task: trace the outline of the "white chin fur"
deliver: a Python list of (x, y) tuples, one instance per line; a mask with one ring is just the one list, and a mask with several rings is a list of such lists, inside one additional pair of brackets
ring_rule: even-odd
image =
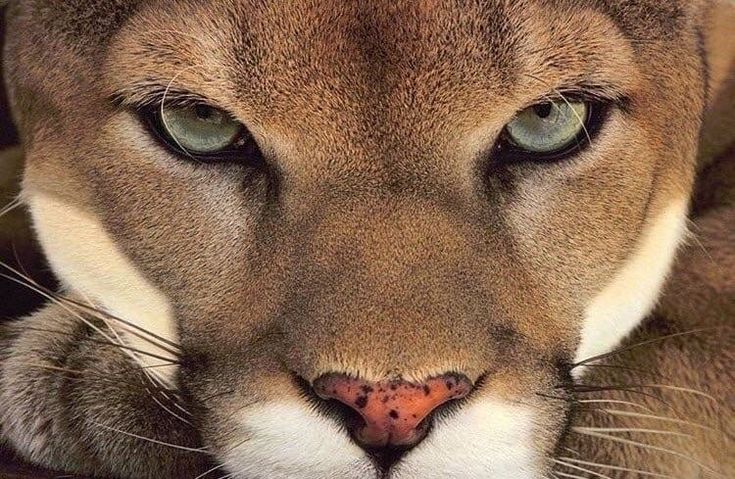
[(222, 458), (228, 471), (239, 479), (309, 479), (374, 478), (378, 474), (364, 452), (329, 418), (323, 417), (305, 405), (295, 402), (274, 403), (248, 408), (242, 414), (241, 427), (231, 445), (227, 446)]
[(537, 479), (541, 477), (540, 459), (534, 449), (533, 424), (533, 414), (530, 408), (512, 405), (494, 400), (483, 400), (467, 406), (454, 415), (438, 423), (430, 435), (397, 466), (393, 478), (398, 479), (489, 478), (496, 479)]
[[(26, 201), (30, 208), (35, 228), (40, 242), (54, 271), (67, 290), (89, 302), (99, 309), (176, 344), (178, 339), (172, 309), (165, 295), (159, 291), (141, 274), (110, 237), (99, 220), (90, 213), (41, 192), (26, 192)], [(126, 344), (135, 349), (173, 360), (173, 355), (155, 344), (130, 333), (135, 330), (111, 319), (108, 323), (114, 331), (103, 331), (112, 339), (119, 341), (117, 334), (121, 334)], [(130, 352), (131, 356), (147, 368), (152, 375), (169, 384), (173, 383), (176, 372), (175, 366), (161, 367), (169, 362), (143, 354)]]
[[(284, 479), (288, 478), (311, 479), (376, 478), (378, 473), (362, 450), (330, 419), (324, 418), (306, 406), (296, 402), (263, 405), (248, 409), (242, 414), (240, 431), (226, 450), (223, 459), (229, 472), (239, 479)], [(450, 418), (438, 422), (428, 437), (415, 449), (407, 454), (391, 474), (391, 479), (420, 479), (446, 478), (541, 479), (540, 459), (533, 449), (533, 414), (529, 408), (515, 406), (493, 400), (483, 400), (469, 405)]]
[[(576, 362), (610, 352), (650, 313), (655, 306), (673, 262), (677, 248), (686, 234), (686, 221), (689, 202), (682, 200), (674, 203), (649, 224), (639, 243), (636, 251), (619, 270), (612, 281), (596, 296), (587, 308), (581, 336), (581, 341), (576, 354)], [(579, 376), (584, 372), (578, 367), (575, 373)]]

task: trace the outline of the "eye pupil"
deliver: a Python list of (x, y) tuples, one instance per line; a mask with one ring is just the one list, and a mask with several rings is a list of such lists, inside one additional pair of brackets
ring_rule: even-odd
[(211, 123), (217, 123), (221, 122), (221, 113), (214, 109), (206, 105), (196, 105), (194, 108), (194, 112), (198, 120), (199, 120)]
[(539, 118), (545, 119), (549, 117), (552, 111), (553, 105), (550, 103), (543, 103), (533, 107), (534, 111)]

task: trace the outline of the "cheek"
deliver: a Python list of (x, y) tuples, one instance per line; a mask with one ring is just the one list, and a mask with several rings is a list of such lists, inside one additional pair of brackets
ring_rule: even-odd
[(686, 199), (674, 200), (659, 214), (648, 221), (633, 251), (612, 278), (592, 300), (586, 308), (580, 343), (576, 356), (576, 362), (608, 352), (612, 349), (640, 323), (651, 311), (655, 305), (670, 269), (677, 249), (686, 234), (686, 222), (688, 203)]
[[(176, 372), (174, 366), (159, 367), (176, 358), (170, 348), (164, 346), (161, 341), (151, 339), (153, 335), (173, 344), (178, 342), (177, 330), (171, 306), (167, 297), (149, 281), (113, 240), (98, 219), (88, 211), (52, 194), (35, 191), (25, 191), (25, 197), (31, 211), (34, 224), (40, 242), (54, 271), (58, 276), (68, 293), (113, 316), (122, 319), (127, 325), (115, 320), (106, 320), (111, 329), (105, 335), (122, 334), (129, 345), (144, 354), (130, 352), (134, 359), (145, 366), (156, 366), (150, 369), (166, 381), (171, 383)], [(150, 333), (141, 335), (140, 330)]]
[(95, 210), (100, 212), (100, 219), (109, 233), (148, 279), (158, 286), (177, 306), (217, 305), (226, 291), (231, 291), (242, 279), (238, 272), (247, 261), (256, 242), (256, 218), (260, 205), (259, 198), (243, 183), (242, 176), (226, 169), (217, 169), (202, 165), (196, 166), (156, 151), (139, 152), (146, 158), (130, 157), (130, 153), (119, 152), (123, 160), (112, 166), (107, 166), (104, 176), (89, 179), (94, 188)]

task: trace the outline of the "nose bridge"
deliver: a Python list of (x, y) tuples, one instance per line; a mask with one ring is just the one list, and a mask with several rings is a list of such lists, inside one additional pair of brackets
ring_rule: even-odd
[(449, 304), (449, 298), (444, 297), (453, 289), (452, 278), (469, 273), (472, 247), (461, 222), (447, 214), (439, 205), (415, 199), (402, 199), (390, 198), (342, 208), (326, 217), (319, 225), (308, 247), (311, 255), (310, 274), (315, 274), (327, 282), (326, 294), (334, 293), (345, 299), (343, 314), (352, 314), (351, 308), (359, 308), (365, 320), (365, 309), (384, 315), (414, 316), (414, 320), (426, 319), (430, 314), (431, 303)]
[[(477, 342), (479, 320), (486, 315), (481, 309), (487, 306), (480, 295), (467, 294), (475, 279), (477, 268), (473, 241), (466, 225), (435, 203), (420, 200), (375, 198), (366, 202), (339, 203), (325, 206), (320, 219), (316, 221), (297, 247), (299, 268), (295, 275), (292, 290), (297, 291), (283, 320), (288, 322), (287, 333), (295, 345), (291, 354), (295, 366), (304, 377), (311, 379), (327, 371), (359, 371), (369, 377), (383, 377), (386, 373), (399, 370), (408, 377), (426, 378), (432, 375), (460, 369), (471, 377), (482, 373), (467, 368), (467, 363), (479, 364), (480, 349), (471, 347)], [(311, 351), (307, 358), (300, 351)]]
[(372, 277), (376, 281), (409, 272), (420, 275), (427, 269), (436, 270), (460, 263), (469, 254), (470, 244), (467, 228), (454, 212), (450, 212), (439, 203), (425, 200), (416, 195), (401, 196), (397, 194), (389, 197), (371, 198), (337, 206), (320, 221), (310, 245), (317, 257), (328, 263), (332, 259), (346, 259), (357, 269), (356, 273)]

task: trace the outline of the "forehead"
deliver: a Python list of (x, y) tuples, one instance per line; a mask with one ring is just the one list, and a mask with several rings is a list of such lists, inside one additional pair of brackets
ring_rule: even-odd
[[(518, 107), (558, 88), (578, 84), (616, 84), (623, 90), (630, 82), (631, 56), (625, 33), (603, 10), (571, 0), (506, 0), (462, 1), (446, 0), (347, 2), (336, 0), (293, 2), (255, 2), (229, 0), (214, 2), (171, 2), (171, 8), (161, 10), (161, 2), (140, 4), (134, 18), (125, 23), (110, 52), (113, 88), (120, 89), (132, 84), (154, 82), (165, 84), (175, 78), (176, 85), (196, 92), (222, 105), (246, 105), (267, 113), (269, 121), (276, 121), (281, 107), (291, 118), (313, 112), (295, 111), (300, 105), (317, 106), (321, 112), (342, 112), (362, 108), (360, 116), (368, 118), (377, 111), (384, 113), (391, 108), (402, 115), (410, 115), (414, 108), (429, 108), (462, 116), (461, 107), (487, 115), (488, 109), (511, 115)], [(233, 112), (258, 121), (257, 110)]]
[[(395, 9), (408, 12), (413, 4), (415, 12), (448, 9), (456, 14), (464, 12), (486, 14), (488, 20), (496, 20), (494, 26), (511, 25), (513, 20), (502, 13), (520, 11), (534, 5), (542, 5), (554, 9), (576, 10), (595, 9), (607, 15), (627, 34), (634, 38), (669, 34), (677, 30), (684, 20), (686, 11), (680, 0), (670, 0), (663, 2), (658, 0), (478, 0), (463, 2), (450, 2), (435, 0), (408, 1), (404, 0), (392, 1), (379, 0), (362, 2), (325, 0), (321, 2), (315, 1), (231, 0), (192, 2), (185, 0), (66, 0), (62, 2), (43, 0), (36, 0), (36, 12), (52, 30), (67, 37), (70, 42), (94, 46), (102, 45), (139, 10), (147, 6), (154, 9), (163, 8), (165, 12), (188, 3), (202, 5), (214, 15), (233, 13), (256, 14), (260, 11), (281, 11), (285, 15), (301, 16), (308, 12), (320, 11), (330, 15), (342, 10), (382, 12), (389, 13)], [(406, 19), (396, 15), (398, 22)]]

